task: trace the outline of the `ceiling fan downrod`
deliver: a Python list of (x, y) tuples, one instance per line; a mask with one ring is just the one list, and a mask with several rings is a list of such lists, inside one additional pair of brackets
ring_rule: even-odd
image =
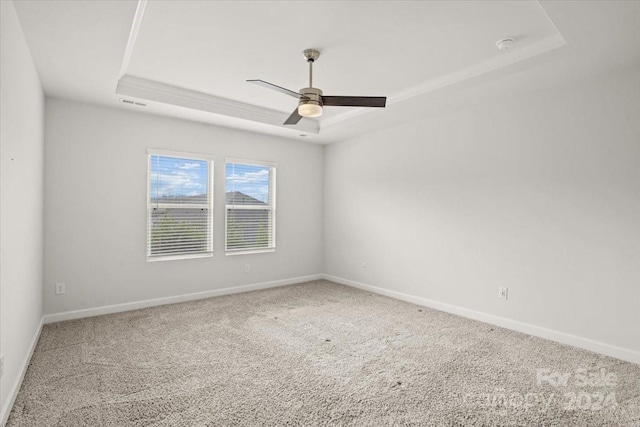
[(313, 64), (319, 57), (320, 53), (318, 50), (314, 49), (306, 49), (303, 53), (309, 64), (309, 87), (312, 88), (313, 86), (312, 82), (313, 74)]

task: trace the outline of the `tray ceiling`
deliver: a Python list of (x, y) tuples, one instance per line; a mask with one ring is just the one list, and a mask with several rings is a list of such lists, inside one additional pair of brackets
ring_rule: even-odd
[[(392, 124), (408, 117), (407, 112), (440, 96), (443, 90), (466, 88), (529, 69), (571, 53), (557, 25), (538, 1), (424, 1), (349, 1), (283, 2), (261, 1), (139, 1), (15, 1), (16, 7), (47, 95), (126, 108), (297, 138), (301, 133), (320, 143), (368, 131), (367, 123)], [(296, 99), (244, 82), (248, 79), (262, 79), (296, 91), (307, 84), (307, 65), (301, 53), (305, 48), (318, 48), (322, 55), (314, 67), (314, 85), (329, 95), (388, 96), (386, 110), (328, 107), (319, 119), (303, 119), (297, 127), (285, 127), (281, 124), (296, 106)], [(509, 36), (517, 40), (509, 51), (499, 51), (494, 43)], [(121, 97), (147, 104), (143, 107), (120, 104)], [(568, 6), (555, 12), (561, 19)], [(567, 27), (570, 35), (577, 29)]]

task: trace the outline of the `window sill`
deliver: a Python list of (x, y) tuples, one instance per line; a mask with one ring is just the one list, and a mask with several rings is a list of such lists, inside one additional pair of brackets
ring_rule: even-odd
[(227, 251), (225, 252), (225, 256), (243, 255), (251, 254), (266, 253), (275, 252), (275, 248), (268, 248), (266, 249), (257, 249), (237, 250)]
[(175, 255), (161, 256), (147, 257), (147, 262), (167, 261), (187, 259), (204, 258), (212, 257), (214, 252), (208, 252), (206, 253), (189, 254), (181, 255)]

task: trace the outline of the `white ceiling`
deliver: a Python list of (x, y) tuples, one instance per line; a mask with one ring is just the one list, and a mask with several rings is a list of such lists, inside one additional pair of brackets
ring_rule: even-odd
[[(464, 102), (465, 96), (492, 96), (584, 76), (640, 61), (640, 2), (434, 1), (351, 1), (283, 2), (261, 1), (20, 1), (14, 3), (47, 95), (172, 116), (300, 139), (300, 133), (315, 142), (330, 142), (450, 108), (452, 102)], [(328, 106), (320, 120), (304, 119), (294, 128), (281, 125), (297, 104), (294, 98), (244, 82), (248, 79), (262, 79), (295, 91), (307, 85), (307, 66), (301, 50), (317, 47), (322, 54), (314, 66), (314, 85), (329, 95), (388, 96), (387, 109), (360, 109)], [(499, 52), (494, 43), (509, 36), (517, 41), (509, 51)], [(121, 98), (145, 102), (146, 108), (120, 103)]]

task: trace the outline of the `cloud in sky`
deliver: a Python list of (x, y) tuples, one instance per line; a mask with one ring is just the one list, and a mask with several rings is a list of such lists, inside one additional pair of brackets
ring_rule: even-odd
[(200, 163), (183, 163), (178, 166), (179, 169), (196, 169), (201, 167)]
[(236, 184), (257, 183), (264, 184), (264, 183), (268, 184), (269, 174), (269, 168), (265, 168), (257, 171), (232, 172), (227, 174), (227, 180)]
[(151, 182), (150, 183), (150, 191), (151, 197), (165, 197), (194, 196), (207, 193), (207, 161), (190, 160), (160, 156), (151, 156), (150, 165)]

